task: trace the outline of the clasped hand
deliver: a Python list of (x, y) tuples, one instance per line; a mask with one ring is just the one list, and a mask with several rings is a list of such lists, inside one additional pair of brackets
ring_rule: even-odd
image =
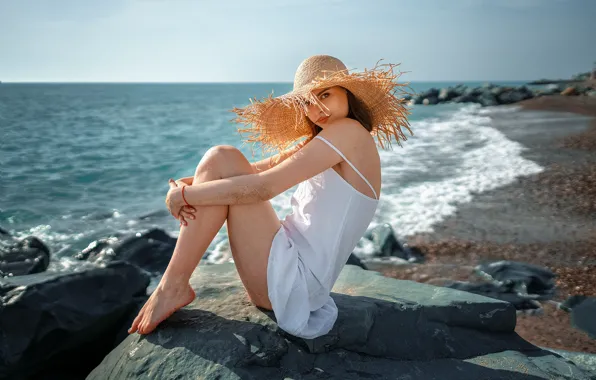
[[(197, 211), (194, 207), (186, 205), (182, 196), (182, 187), (193, 184), (184, 181), (183, 179), (176, 180), (170, 179), (169, 182), (169, 189), (165, 201), (167, 207), (169, 211), (174, 217), (180, 221), (180, 226), (188, 224), (186, 219), (195, 219), (194, 213)], [(192, 181), (191, 177), (190, 181)]]

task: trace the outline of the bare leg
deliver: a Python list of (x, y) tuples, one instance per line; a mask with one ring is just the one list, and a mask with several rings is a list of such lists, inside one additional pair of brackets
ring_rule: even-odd
[[(181, 226), (179, 237), (170, 262), (159, 284), (139, 313), (129, 330), (129, 334), (137, 331), (142, 334), (148, 334), (160, 323), (178, 309), (190, 303), (195, 298), (195, 294), (189, 284), (189, 279), (209, 245), (228, 217), (241, 223), (228, 220), (228, 230), (232, 253), (241, 278), (252, 301), (261, 306), (270, 308), (266, 287), (266, 266), (272, 239), (280, 225), (279, 221), (269, 202), (262, 202), (250, 205), (216, 206), (206, 206), (196, 207), (195, 218), (187, 220), (188, 226)], [(252, 173), (252, 168), (244, 156), (235, 147), (217, 146), (206, 152), (196, 170), (193, 184), (245, 174)], [(238, 254), (238, 243), (254, 252), (251, 258), (242, 260)], [(252, 287), (253, 278), (261, 282)], [(252, 223), (242, 223), (247, 218), (253, 219)], [(262, 220), (260, 224), (255, 224), (253, 220)], [(231, 229), (231, 224), (239, 227)]]

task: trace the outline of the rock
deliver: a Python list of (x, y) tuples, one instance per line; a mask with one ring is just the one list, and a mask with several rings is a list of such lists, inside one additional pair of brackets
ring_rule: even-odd
[(467, 95), (476, 97), (484, 92), (484, 89), (475, 87), (477, 88), (469, 87), (471, 88), (466, 88), (462, 95)]
[(323, 378), (352, 379), (375, 378), (442, 379), (590, 379), (585, 371), (555, 354), (531, 345), (515, 334), (515, 309), (508, 303), (459, 291), (384, 277), (377, 273), (352, 266), (345, 266), (331, 294), (339, 307), (339, 317), (330, 334), (311, 340), (296, 338), (278, 329), (272, 312), (265, 311), (250, 304), (233, 264), (200, 265), (191, 278), (191, 286), (200, 293), (191, 304), (175, 313), (151, 334), (143, 337), (136, 334), (129, 336), (96, 367), (87, 379), (182, 379), (191, 378), (214, 379), (306, 379)]
[(366, 270), (368, 269), (364, 263), (355, 255), (352, 253), (349, 257), (347, 262), (345, 263), (348, 265), (354, 265)]
[(445, 284), (444, 286), (450, 288), (465, 291), (508, 302), (512, 304), (517, 310), (536, 310), (541, 309), (540, 303), (528, 296), (517, 293), (510, 288), (491, 283), (475, 283), (456, 281)]
[(565, 96), (569, 96), (578, 95), (578, 92), (576, 88), (572, 86), (570, 86), (563, 90), (560, 94)]
[(596, 297), (578, 296), (570, 297), (560, 305), (561, 309), (571, 312), (571, 322), (573, 326), (587, 333), (591, 338), (596, 339)]
[(438, 97), (440, 92), (440, 90), (436, 88), (432, 88), (428, 90), (427, 90), (425, 94), (425, 97)]
[(424, 97), (422, 104), (427, 105), (434, 105), (438, 104), (438, 98), (433, 96), (425, 98)]
[(547, 268), (540, 267), (530, 264), (503, 260), (501, 261), (480, 265), (475, 268), (478, 273), (496, 284), (516, 293), (530, 297), (534, 299), (546, 300), (552, 298), (555, 292), (554, 273)]
[(544, 348), (544, 349), (555, 353), (574, 363), (576, 365), (589, 373), (591, 372), (595, 375), (592, 375), (595, 380), (596, 378), (596, 354), (592, 354), (581, 352), (574, 352), (568, 351), (549, 348)]
[(586, 299), (589, 297), (582, 295), (574, 295), (569, 297), (566, 300), (559, 304), (559, 308), (567, 312), (571, 312), (572, 308), (578, 305)]
[(44, 273), (0, 279), (0, 378), (24, 378), (44, 371), (44, 378), (49, 378), (50, 370), (64, 370), (81, 378), (90, 372), (118, 342), (114, 341), (123, 321), (137, 304), (135, 297), (143, 296), (149, 283), (149, 278), (135, 266), (122, 262), (114, 262), (103, 268), (99, 267), (78, 272)]
[(441, 102), (445, 102), (450, 101), (459, 95), (457, 91), (455, 89), (449, 88), (444, 88), (442, 89), (441, 89), (438, 96), (438, 100)]
[(4, 244), (0, 245), (0, 271), (6, 276), (17, 276), (43, 272), (47, 269), (50, 261), (50, 249), (40, 240), (33, 236), (29, 236), (21, 240), (16, 241), (10, 245), (5, 246)]
[(369, 240), (372, 241), (374, 249), (373, 256), (378, 257), (398, 257), (409, 262), (419, 263), (424, 261), (423, 253), (417, 247), (411, 247), (406, 244), (401, 244), (396, 237), (393, 229), (390, 224), (386, 223), (367, 231), (364, 237)]
[(499, 87), (494, 87), (490, 88), (490, 93), (496, 97), (497, 97), (503, 92), (508, 90), (504, 87), (497, 86)]
[(158, 229), (152, 229), (144, 233), (128, 236), (120, 240), (113, 238), (100, 239), (92, 243), (75, 257), (80, 260), (86, 260), (97, 263), (104, 263), (116, 260), (123, 260), (136, 265), (148, 271), (163, 273), (169, 262), (176, 244), (177, 239), (169, 236), (165, 231)]
[(452, 99), (453, 102), (458, 103), (467, 103), (476, 102), (476, 96), (470, 93), (468, 94), (464, 94), (460, 96), (458, 96)]
[(415, 96), (410, 100), (415, 104), (422, 104), (424, 98), (422, 96), (418, 95), (416, 96)]
[(474, 283), (457, 281), (447, 282), (444, 286), (509, 302), (518, 310), (541, 310), (541, 304), (536, 300), (544, 300), (551, 299), (555, 293), (554, 273), (547, 269), (524, 263), (505, 261), (479, 265), (474, 269), (479, 275), (492, 282), (484, 283)]
[(532, 93), (524, 87), (520, 87), (522, 88), (503, 91), (497, 96), (497, 101), (501, 104), (510, 104), (519, 102), (523, 100), (528, 99), (533, 97)]
[(499, 104), (495, 96), (490, 92), (484, 92), (477, 98), (477, 102), (481, 104), (483, 106), (495, 106)]

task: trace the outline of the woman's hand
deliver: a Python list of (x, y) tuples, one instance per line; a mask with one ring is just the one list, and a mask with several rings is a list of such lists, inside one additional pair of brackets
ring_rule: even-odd
[(183, 177), (175, 181), (177, 183), (181, 182), (186, 184), (187, 185), (192, 185), (194, 180), (194, 177)]
[(186, 205), (183, 199), (182, 194), (182, 188), (188, 185), (181, 180), (174, 181), (173, 179), (169, 179), (169, 184), (170, 188), (166, 196), (165, 202), (169, 211), (174, 217), (180, 221), (180, 225), (188, 225), (188, 224), (186, 219), (195, 219), (194, 213), (196, 210), (194, 207)]

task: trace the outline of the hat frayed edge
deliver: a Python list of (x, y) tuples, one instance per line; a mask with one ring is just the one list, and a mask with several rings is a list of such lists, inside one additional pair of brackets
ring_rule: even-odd
[[(376, 138), (378, 146), (385, 150), (392, 147), (392, 136), (401, 148), (401, 141), (408, 140), (402, 128), (405, 128), (413, 136), (407, 116), (411, 114), (410, 110), (405, 106), (406, 100), (402, 97), (411, 93), (403, 89), (410, 84), (395, 82), (404, 72), (394, 72), (394, 68), (400, 64), (380, 64), (380, 59), (372, 69), (366, 69), (362, 72), (351, 72), (347, 70), (336, 71), (317, 79), (297, 90), (293, 90), (277, 97), (273, 97), (273, 92), (260, 100), (255, 97), (250, 99), (251, 104), (242, 108), (235, 107), (230, 111), (235, 113), (237, 117), (231, 121), (245, 125), (245, 128), (238, 128), (239, 133), (246, 134), (245, 143), (260, 144), (262, 152), (271, 151), (281, 152), (291, 146), (303, 137), (308, 137), (310, 131), (304, 128), (306, 115), (302, 112), (310, 101), (320, 103), (319, 99), (312, 93), (313, 89), (337, 86), (353, 83), (366, 83), (384, 94), (376, 104), (368, 105), (371, 109), (377, 104), (388, 104), (387, 111), (382, 115), (384, 119), (375, 123), (370, 133)], [(286, 133), (286, 129), (275, 131), (275, 125), (271, 125), (271, 118), (266, 118), (264, 113), (284, 108), (293, 108), (292, 112), (295, 116), (293, 128), (295, 133), (285, 140), (275, 136)], [(353, 93), (357, 98), (359, 94)], [(290, 131), (292, 126), (287, 126)]]

